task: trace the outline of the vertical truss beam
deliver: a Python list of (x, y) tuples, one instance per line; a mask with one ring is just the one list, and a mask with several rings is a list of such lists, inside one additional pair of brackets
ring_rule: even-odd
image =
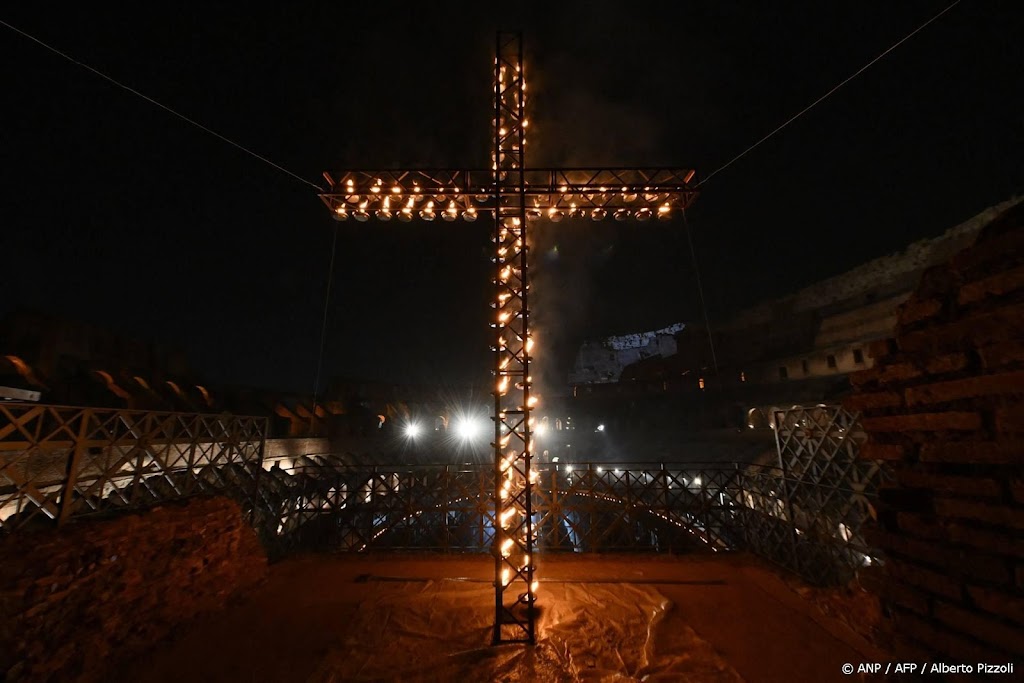
[(495, 343), (494, 436), (495, 518), (494, 548), (495, 568), (495, 602), (494, 643), (535, 642), (535, 609), (533, 503), (531, 456), (531, 408), (535, 398), (531, 396), (530, 357), (532, 341), (530, 336), (528, 302), (528, 256), (525, 170), (525, 83), (521, 33), (498, 32), (494, 68), (494, 102), (492, 167), (495, 214), (494, 234), (495, 288)]

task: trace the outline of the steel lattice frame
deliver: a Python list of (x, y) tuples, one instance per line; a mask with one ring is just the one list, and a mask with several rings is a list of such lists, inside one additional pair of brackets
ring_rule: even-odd
[(530, 364), (532, 349), (528, 301), (529, 297), (528, 223), (542, 217), (557, 222), (564, 218), (667, 219), (693, 202), (697, 194), (692, 168), (526, 168), (525, 155), (527, 121), (525, 70), (521, 32), (498, 32), (496, 41), (493, 87), (493, 143), (490, 169), (349, 170), (325, 175), (332, 188), (319, 196), (336, 220), (420, 220), (475, 221), (483, 212), (494, 216), (495, 316), (494, 465), (495, 532), (492, 552), (495, 558), (495, 607), (494, 642), (535, 642), (534, 527), (531, 413), (538, 397), (531, 394)]
[[(371, 548), (479, 551), (496, 547), (493, 467), (477, 465), (429, 465), (382, 468), (352, 466), (346, 457), (327, 454), (296, 457), (294, 467), (263, 472), (260, 468), (266, 422), (261, 418), (64, 407), (33, 404), (0, 404), (0, 533), (17, 533), (44, 519), (57, 522), (103, 510), (148, 506), (202, 492), (219, 492), (239, 499), (270, 551), (327, 547), (356, 552)], [(873, 520), (878, 488), (891, 477), (882, 463), (859, 460), (856, 453), (864, 437), (855, 416), (836, 406), (782, 410), (776, 420), (781, 467), (732, 464), (660, 463), (541, 465), (532, 491), (534, 551), (676, 550), (700, 545), (719, 550), (746, 549), (821, 585), (843, 585), (862, 567), (883, 558), (864, 541), (863, 526)]]
[(267, 418), (40, 405), (0, 403), (0, 531), (8, 533), (45, 519), (58, 522), (104, 510), (141, 507), (205, 492), (220, 491), (238, 499), (248, 515), (258, 515), (257, 492), (266, 436)]
[(829, 537), (838, 533), (845, 538), (843, 551), (857, 558), (870, 557), (869, 547), (860, 531), (864, 523), (875, 519), (874, 500), (881, 485), (892, 479), (883, 462), (863, 460), (857, 457), (860, 446), (868, 439), (859, 422), (859, 415), (838, 406), (819, 405), (815, 407), (797, 407), (778, 411), (772, 416), (780, 467), (783, 476), (779, 499), (775, 504), (793, 527), (793, 563), (801, 573), (820, 573), (813, 569), (804, 569), (799, 565), (817, 562), (835, 567), (834, 558), (818, 558), (799, 551), (800, 547), (815, 537)]

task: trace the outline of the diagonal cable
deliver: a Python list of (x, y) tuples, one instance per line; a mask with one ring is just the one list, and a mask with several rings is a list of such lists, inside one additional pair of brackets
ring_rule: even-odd
[(322, 191), (321, 187), (309, 181), (253, 151), (184, 115), (80, 61), (35, 37), (0, 19), (0, 24), (73, 63), (160, 108), (232, 146), (248, 154), (282, 172), (303, 183)]
[(835, 86), (823, 95), (729, 161), (705, 177), (696, 186), (701, 186), (717, 174), (730, 166), (792, 123), (814, 107), (834, 93), (909, 39), (956, 6), (961, 0), (955, 0), (951, 4), (910, 33), (878, 55), (858, 70)]

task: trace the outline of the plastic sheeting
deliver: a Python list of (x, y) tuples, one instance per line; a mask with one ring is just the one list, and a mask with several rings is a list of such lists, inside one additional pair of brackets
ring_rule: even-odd
[(671, 603), (652, 586), (639, 584), (542, 582), (538, 594), (540, 605), (537, 646), (511, 645), (491, 646), (494, 592), (489, 582), (448, 580), (387, 580), (371, 577), (360, 587), (366, 589), (344, 643), (328, 652), (309, 682), (314, 683), (339, 683), (343, 681), (574, 682), (677, 681), (718, 682), (743, 680), (716, 651), (673, 613)]

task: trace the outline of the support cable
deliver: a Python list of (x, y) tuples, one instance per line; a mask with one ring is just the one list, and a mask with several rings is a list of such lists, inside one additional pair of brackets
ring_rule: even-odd
[(956, 6), (961, 0), (955, 0), (951, 4), (910, 33), (881, 53), (858, 70), (779, 126), (736, 156), (725, 164), (706, 176), (696, 186), (701, 186), (717, 174), (730, 166), (792, 123), (814, 107), (834, 93), (909, 39)]
[(253, 151), (159, 102), (88, 65), (76, 59), (35, 37), (0, 19), (0, 24), (45, 48), (65, 59), (85, 69), (123, 89), (160, 108), (196, 127), (305, 184), (315, 188), (319, 191), (323, 191), (323, 188), (309, 181)]
[(316, 417), (317, 403), (327, 329), (329, 308), (333, 280), (333, 276), (336, 252), (336, 245), (338, 233), (338, 227), (335, 223), (333, 231), (332, 243), (323, 313), (316, 373), (314, 377), (312, 401), (312, 410), (310, 422), (310, 435), (314, 437), (313, 430)]
[(719, 368), (705, 299), (703, 291), (700, 273), (692, 238), (685, 205), (682, 210), (684, 229), (689, 247), (692, 264), (694, 270), (699, 297), (701, 305), (702, 313), (706, 328), (716, 379), (719, 378)]

